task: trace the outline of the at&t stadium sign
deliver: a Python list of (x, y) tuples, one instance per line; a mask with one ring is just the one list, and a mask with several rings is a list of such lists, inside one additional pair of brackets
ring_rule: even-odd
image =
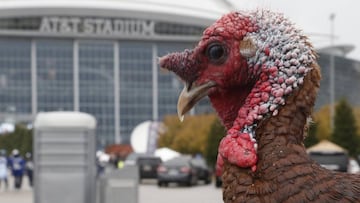
[(148, 37), (154, 35), (154, 27), (155, 23), (153, 21), (145, 20), (119, 19), (93, 18), (66, 17), (65, 17), (42, 17), (40, 26), (39, 31), (43, 33), (62, 34), (73, 34), (96, 35), (111, 35), (134, 36), (141, 36)]

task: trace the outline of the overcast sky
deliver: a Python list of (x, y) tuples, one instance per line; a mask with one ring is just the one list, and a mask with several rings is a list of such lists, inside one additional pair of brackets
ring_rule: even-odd
[(300, 28), (304, 30), (305, 33), (309, 34), (312, 41), (317, 48), (323, 47), (330, 44), (330, 14), (335, 13), (334, 25), (336, 38), (334, 44), (352, 44), (356, 46), (355, 50), (350, 53), (347, 57), (360, 60), (360, 0), (296, 0), (298, 1), (290, 0), (231, 0), (239, 9), (237, 10), (246, 10), (260, 8), (265, 8), (284, 13), (287, 16)]

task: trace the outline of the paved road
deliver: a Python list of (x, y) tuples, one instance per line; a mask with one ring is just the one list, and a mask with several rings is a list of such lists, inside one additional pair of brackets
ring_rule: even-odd
[[(186, 187), (179, 187), (175, 185), (171, 185), (165, 188), (164, 187), (160, 188), (156, 185), (156, 182), (151, 181), (147, 181), (139, 186), (139, 203), (185, 203), (183, 202), (192, 203), (204, 202), (209, 203), (217, 203), (222, 202), (222, 197), (221, 189), (215, 188), (214, 184), (208, 185), (204, 185), (200, 184), (196, 186), (190, 188)], [(16, 191), (13, 189), (9, 189), (8, 191), (4, 191), (0, 188), (0, 203), (33, 203), (33, 196), (32, 189), (27, 186), (27, 181), (25, 177), (24, 182), (24, 187), (20, 191)]]
[(163, 187), (159, 188), (154, 184), (141, 184), (139, 191), (139, 203), (170, 203), (168, 202), (175, 203), (197, 203), (201, 202), (212, 203), (218, 203), (222, 202), (222, 193), (221, 189), (214, 187), (214, 184), (206, 185), (199, 184), (199, 185), (188, 188), (189, 187), (179, 187), (175, 185), (171, 185), (168, 187)]
[(9, 187), (6, 191), (3, 186), (2, 184), (0, 188), (0, 203), (31, 203), (33, 202), (32, 195), (32, 188), (30, 187), (29, 186), (28, 180), (26, 176), (25, 175), (23, 179), (22, 188), (19, 190), (15, 190), (13, 185), (14, 181), (12, 177), (11, 175), (9, 178)]

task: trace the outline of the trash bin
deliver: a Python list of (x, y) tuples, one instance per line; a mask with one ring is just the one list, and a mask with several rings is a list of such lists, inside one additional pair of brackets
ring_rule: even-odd
[(74, 112), (47, 112), (45, 113), (40, 113), (36, 116), (34, 124), (34, 139), (33, 143), (34, 167), (34, 202), (39, 203), (95, 203), (96, 185), (95, 143), (95, 131), (96, 121), (94, 117), (86, 113)]
[(117, 202), (122, 203), (138, 203), (138, 191), (139, 175), (137, 166), (126, 166), (123, 168), (118, 170), (118, 169), (109, 172), (100, 177), (98, 185), (98, 189), (99, 193), (98, 203), (113, 203)]

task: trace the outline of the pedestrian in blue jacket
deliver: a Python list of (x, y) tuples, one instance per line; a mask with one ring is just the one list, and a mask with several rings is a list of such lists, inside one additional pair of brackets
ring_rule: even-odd
[(10, 167), (12, 172), (12, 174), (14, 177), (14, 183), (15, 189), (20, 189), (22, 184), (22, 179), (24, 174), (25, 168), (25, 164), (26, 162), (17, 149), (14, 149), (12, 152), (12, 157), (10, 157), (9, 162)]

